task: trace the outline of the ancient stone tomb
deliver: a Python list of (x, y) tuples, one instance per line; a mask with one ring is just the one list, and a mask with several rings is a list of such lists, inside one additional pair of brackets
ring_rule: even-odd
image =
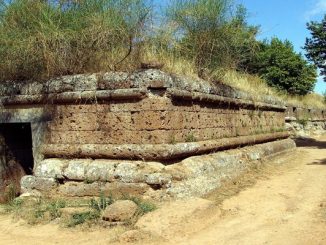
[[(68, 76), (44, 82), (0, 83), (0, 188), (4, 194), (8, 188), (9, 182), (18, 187), (19, 179), (25, 174), (21, 181), (22, 192), (37, 190), (48, 195), (87, 196), (97, 195), (101, 192), (108, 193), (125, 193), (158, 196), (166, 195), (171, 196), (200, 195), (219, 185), (222, 178), (236, 174), (246, 168), (249, 160), (258, 160), (265, 156), (294, 147), (293, 142), (285, 139), (289, 136), (284, 127), (285, 107), (279, 101), (266, 97), (265, 101), (257, 102), (247, 95), (224, 85), (201, 80), (197, 81), (167, 74), (157, 70), (143, 70), (131, 74), (125, 73), (111, 73)], [(223, 150), (236, 148), (260, 143), (260, 148), (246, 148), (241, 151), (235, 150), (231, 153), (215, 153)], [(206, 175), (210, 182), (200, 190), (203, 182), (193, 183)]]

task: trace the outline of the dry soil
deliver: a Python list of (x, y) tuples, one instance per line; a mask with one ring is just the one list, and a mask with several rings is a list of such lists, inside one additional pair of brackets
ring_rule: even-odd
[[(326, 244), (326, 136), (300, 142), (301, 147), (294, 151), (289, 153), (283, 165), (261, 178), (257, 175), (252, 176), (257, 179), (255, 184), (242, 190), (237, 194), (226, 199), (220, 204), (217, 192), (206, 198), (212, 200), (216, 199), (217, 206), (208, 213), (194, 219), (186, 224), (171, 226), (170, 235), (164, 240), (149, 241), (143, 240), (139, 243), (192, 244), (278, 244)], [(107, 229), (100, 229), (84, 231), (79, 229), (65, 229), (53, 224), (34, 226), (29, 226), (22, 222), (14, 222), (9, 215), (0, 215), (0, 244), (79, 244), (110, 244), (118, 239), (118, 235), (123, 232), (123, 228)]]

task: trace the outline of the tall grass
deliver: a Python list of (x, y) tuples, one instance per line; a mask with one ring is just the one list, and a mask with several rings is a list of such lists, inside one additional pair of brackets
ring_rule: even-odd
[(247, 14), (245, 8), (237, 4), (232, 0), (169, 0), (166, 8), (158, 14), (153, 8), (153, 4), (159, 2), (151, 0), (0, 0), (0, 81), (9, 80), (25, 80), (36, 79), (41, 80), (63, 75), (107, 71), (131, 71), (140, 67), (141, 62), (157, 61), (164, 64), (163, 69), (168, 72), (207, 79), (218, 79), (230, 85), (251, 93), (256, 97), (267, 95), (273, 95), (289, 101), (302, 101), (299, 103), (324, 106), (318, 95), (309, 95), (305, 97), (290, 97), (267, 86), (265, 81), (256, 76), (243, 73), (244, 66), (254, 55), (257, 49), (256, 35), (258, 31), (258, 27), (247, 25), (246, 20)]
[(141, 43), (142, 34), (149, 12), (148, 5), (142, 0), (92, 0), (70, 1), (15, 0), (10, 3), (2, 0), (0, 11), (0, 56), (2, 61), (0, 65), (0, 80), (17, 79), (46, 78), (68, 74), (91, 72), (104, 70), (127, 69), (132, 69), (135, 65), (138, 47)]
[(237, 72), (233, 70), (216, 70), (213, 74), (213, 79), (218, 79), (231, 86), (246, 92), (250, 94), (253, 100), (261, 100), (267, 95), (272, 96), (286, 102), (286, 103), (304, 107), (325, 108), (326, 104), (323, 96), (319, 94), (312, 93), (305, 95), (291, 95), (283, 91), (277, 90), (276, 88), (268, 86), (267, 82), (259, 76), (246, 73)]
[(179, 39), (178, 46), (180, 56), (186, 57), (192, 61), (199, 76), (205, 78), (205, 75), (218, 67), (229, 68), (235, 69), (241, 66), (242, 62), (248, 59), (257, 47), (255, 40), (257, 32), (257, 27), (249, 26), (245, 21), (247, 16), (245, 8), (240, 5), (235, 5), (232, 0), (182, 0), (178, 1), (173, 1), (168, 9), (167, 14), (168, 18), (176, 25), (176, 39)]

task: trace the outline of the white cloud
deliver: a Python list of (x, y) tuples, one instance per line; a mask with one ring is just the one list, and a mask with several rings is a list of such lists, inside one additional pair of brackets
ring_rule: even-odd
[(310, 20), (313, 17), (317, 15), (322, 14), (326, 12), (326, 0), (317, 0), (313, 7), (305, 13), (305, 18), (306, 20)]

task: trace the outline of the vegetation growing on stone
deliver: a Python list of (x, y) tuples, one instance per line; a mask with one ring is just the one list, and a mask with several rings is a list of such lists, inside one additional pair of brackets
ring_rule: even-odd
[(153, 203), (146, 201), (142, 200), (141, 198), (125, 195), (123, 198), (123, 199), (130, 200), (137, 204), (137, 205), (139, 209), (138, 215), (143, 215), (149, 212), (151, 212), (157, 209), (156, 205)]
[(179, 34), (180, 38), (175, 37), (177, 45), (175, 47), (177, 54), (191, 61), (198, 75), (205, 78), (205, 73), (210, 73), (219, 67), (232, 68), (239, 68), (250, 58), (257, 48), (255, 37), (258, 31), (258, 27), (250, 26), (246, 23), (246, 9), (241, 5), (236, 6), (229, 0), (184, 0), (180, 1), (170, 1), (172, 2), (167, 11), (168, 20), (176, 25), (175, 36)]
[[(74, 227), (83, 224), (91, 225), (98, 224), (102, 217), (103, 212), (112, 204), (120, 199), (114, 199), (112, 195), (106, 196), (101, 192), (98, 198), (74, 200), (72, 199), (49, 199), (38, 197), (30, 197), (26, 199), (19, 197), (14, 199), (7, 203), (4, 207), (5, 212), (12, 214), (14, 219), (23, 219), (29, 224), (33, 225), (43, 223), (47, 223), (53, 220), (57, 220), (66, 227)], [(123, 200), (130, 200), (136, 204), (138, 209), (133, 220), (128, 220), (127, 225), (133, 225), (137, 220), (141, 216), (156, 209), (156, 206), (152, 203), (137, 197), (126, 195), (122, 197)], [(69, 212), (63, 210), (66, 208), (71, 209)]]
[(0, 65), (0, 80), (23, 79), (42, 79), (63, 75), (108, 70), (115, 70), (132, 67), (131, 61), (138, 60), (136, 44), (143, 36), (142, 31), (149, 12), (148, 8), (142, 0), (90, 0), (74, 1), (66, 0), (62, 1), (24, 0), (16, 0), (12, 1), (0, 1), (0, 56), (2, 61)]
[[(256, 36), (259, 32), (259, 27), (247, 24), (247, 13), (245, 7), (236, 4), (231, 0), (170, 0), (159, 12), (156, 6), (159, 2), (144, 0), (83, 0), (79, 1), (19, 0), (8, 1), (0, 0), (0, 74), (0, 81), (13, 80), (47, 79), (62, 75), (108, 71), (130, 71), (140, 68), (142, 63), (157, 61), (163, 64), (164, 71), (194, 76), (198, 76), (207, 80), (229, 82), (228, 75), (234, 73), (238, 74), (233, 79), (241, 77), (236, 83), (244, 83), (239, 86), (247, 91), (253, 89), (256, 94), (271, 94), (289, 99), (288, 95), (304, 95), (311, 92), (316, 81), (316, 73), (314, 67), (306, 62), (300, 55), (294, 52), (290, 42), (276, 39), (264, 42), (257, 41)], [(318, 38), (322, 38), (318, 33), (323, 33), (322, 24), (312, 23), (307, 26), (312, 31), (314, 39), (307, 40), (306, 49), (313, 51)], [(321, 60), (323, 55), (307, 55), (317, 65), (323, 64)], [(321, 96), (317, 100), (324, 105)], [(252, 81), (252, 79), (259, 81), (259, 85)], [(308, 101), (314, 103), (316, 98)], [(267, 86), (271, 85), (275, 88), (271, 89)], [(253, 75), (246, 75), (249, 71)]]

